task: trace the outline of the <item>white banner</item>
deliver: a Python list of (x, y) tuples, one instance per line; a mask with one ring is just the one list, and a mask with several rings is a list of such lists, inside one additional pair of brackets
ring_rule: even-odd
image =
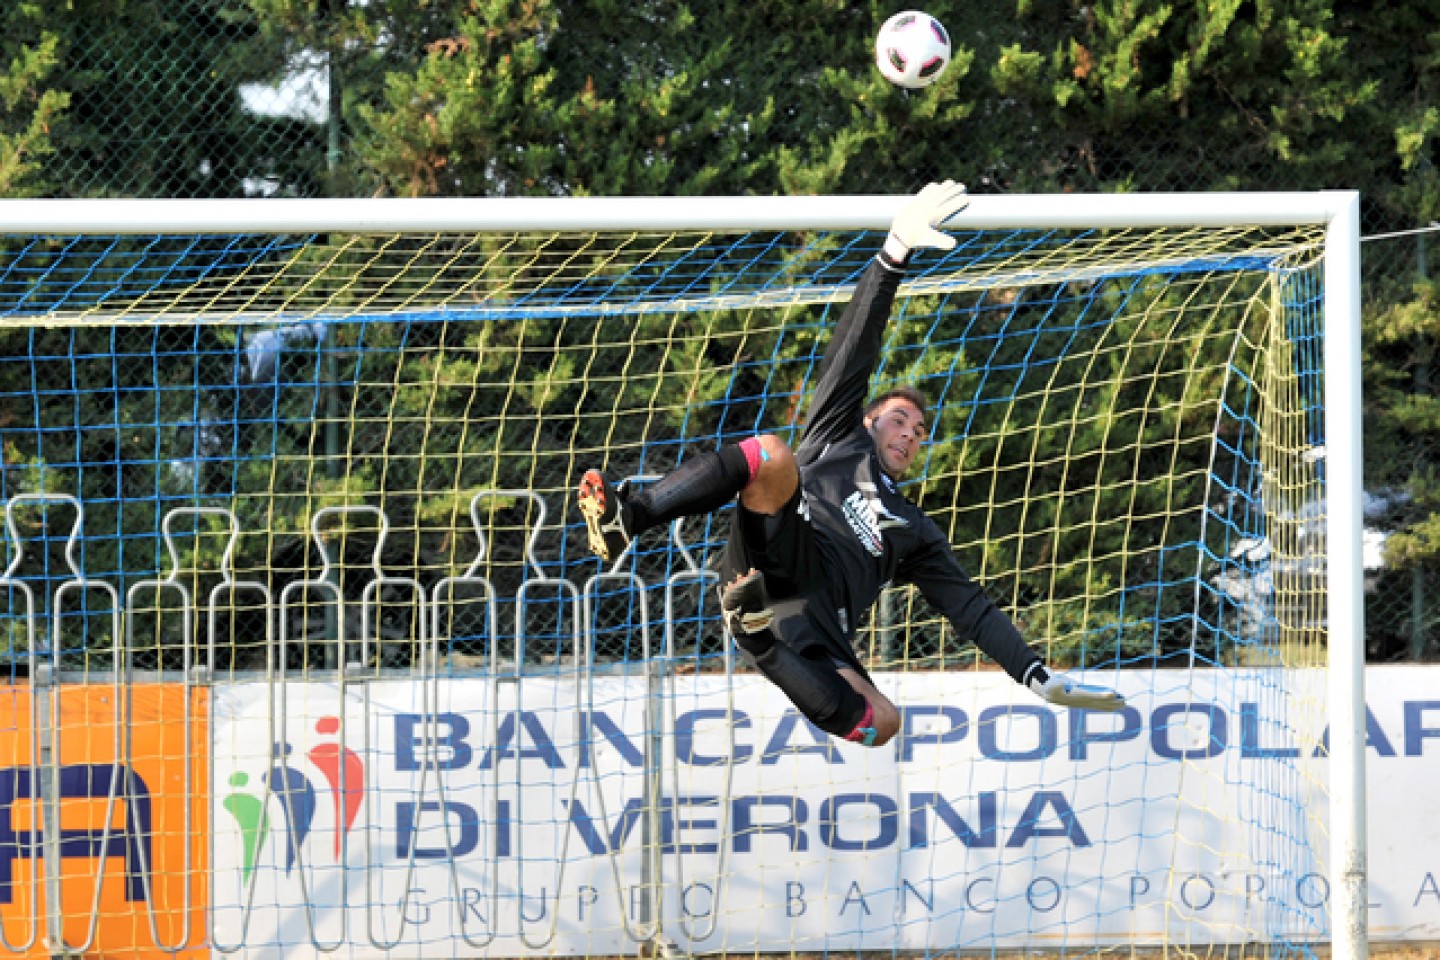
[[(397, 957), (625, 954), (656, 928), (694, 951), (939, 950), (1328, 938), (1324, 676), (1304, 671), (1162, 671), (1093, 677), (1119, 686), (1131, 702), (1121, 714), (1074, 713), (1047, 707), (997, 672), (878, 674), (877, 683), (905, 712), (903, 735), (881, 750), (839, 743), (814, 730), (762, 678), (686, 676), (660, 704), (664, 735), (647, 744), (647, 682), (641, 677), (597, 677), (587, 689), (566, 677), (512, 681), (378, 682), (337, 687), (314, 684), (216, 686), (214, 696), (213, 904), (216, 946), (250, 955)], [(1392, 667), (1369, 672), (1372, 939), (1434, 939), (1440, 936), (1440, 831), (1424, 816), (1440, 747), (1440, 710), (1432, 668)], [(646, 749), (660, 750), (665, 777), (655, 820), (644, 817)], [(646, 838), (660, 845), (661, 878), (650, 877)]]

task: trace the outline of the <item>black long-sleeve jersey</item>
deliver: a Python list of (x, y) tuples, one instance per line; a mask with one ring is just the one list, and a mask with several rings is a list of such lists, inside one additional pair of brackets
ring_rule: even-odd
[(800, 467), (803, 500), (825, 568), (824, 582), (811, 585), (802, 620), (781, 618), (781, 637), (802, 647), (820, 639), (793, 636), (808, 624), (824, 637), (825, 646), (859, 666), (852, 648), (855, 631), (887, 584), (912, 584), (963, 638), (970, 639), (1020, 683), (1037, 657), (1010, 620), (964, 572), (946, 537), (932, 519), (901, 493), (881, 465), (871, 436), (863, 423), (863, 412), (902, 270), (878, 254), (863, 274), (834, 331), (823, 360), (807, 426), (795, 454)]

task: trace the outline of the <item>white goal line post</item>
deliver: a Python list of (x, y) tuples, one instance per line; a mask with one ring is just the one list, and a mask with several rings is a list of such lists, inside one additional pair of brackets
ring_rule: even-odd
[[(977, 195), (947, 226), (970, 230), (1158, 228), (1323, 225), (1326, 229), (1323, 272), (1325, 421), (1326, 539), (1328, 557), (1351, 558), (1349, 563), (1326, 563), (1328, 637), (1329, 671), (1332, 927), (1334, 957), (1355, 958), (1366, 956), (1367, 909), (1365, 799), (1364, 620), (1362, 550), (1361, 350), (1358, 191), (1019, 195)], [(37, 199), (0, 200), (0, 233), (15, 235), (251, 234), (424, 232), (439, 233), (696, 230), (707, 231), (885, 230), (908, 195), (834, 195), (830, 196), (497, 198)]]

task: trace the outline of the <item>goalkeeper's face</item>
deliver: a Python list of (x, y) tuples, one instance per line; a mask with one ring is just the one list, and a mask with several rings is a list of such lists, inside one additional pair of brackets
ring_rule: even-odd
[(874, 441), (882, 467), (893, 478), (899, 479), (908, 471), (926, 437), (926, 425), (923, 411), (911, 401), (902, 397), (892, 397), (871, 412), (865, 423)]

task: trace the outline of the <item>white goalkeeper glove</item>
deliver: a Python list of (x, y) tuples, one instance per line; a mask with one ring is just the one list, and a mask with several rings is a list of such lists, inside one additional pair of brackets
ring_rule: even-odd
[(905, 204), (894, 218), (884, 245), (884, 252), (897, 263), (903, 263), (912, 249), (925, 247), (948, 250), (956, 246), (956, 240), (936, 228), (968, 205), (969, 198), (964, 185), (951, 180), (941, 182), (929, 184)]
[(1050, 704), (1071, 708), (1111, 712), (1119, 710), (1125, 706), (1125, 698), (1116, 691), (1102, 687), (1078, 683), (1059, 674), (1051, 674), (1044, 666), (1036, 663), (1026, 675), (1026, 684), (1035, 693)]

